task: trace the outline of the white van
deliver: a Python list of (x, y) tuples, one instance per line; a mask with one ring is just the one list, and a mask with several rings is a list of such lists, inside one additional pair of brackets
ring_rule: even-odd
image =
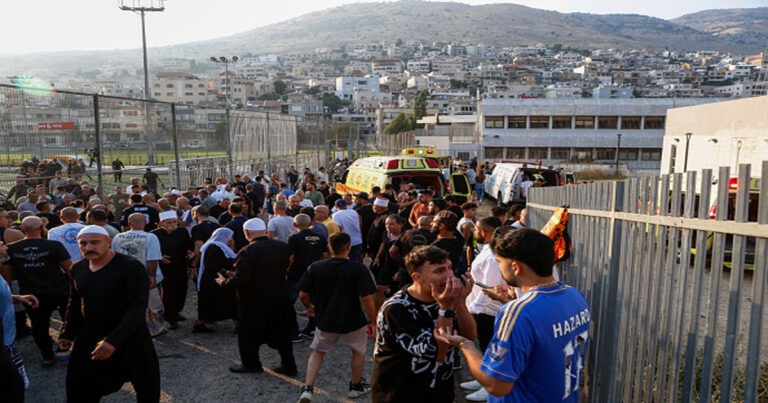
[(552, 167), (544, 168), (537, 165), (525, 163), (509, 163), (501, 162), (493, 165), (484, 182), (484, 189), (486, 194), (497, 200), (499, 204), (522, 203), (524, 205), (526, 200), (522, 185), (525, 180), (529, 180), (537, 186), (547, 187), (552, 186), (560, 186), (564, 184), (560, 171), (552, 169)]

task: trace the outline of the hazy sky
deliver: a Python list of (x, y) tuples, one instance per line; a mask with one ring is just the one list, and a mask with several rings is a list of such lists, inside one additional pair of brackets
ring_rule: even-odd
[[(141, 46), (140, 17), (128, 11), (121, 11), (118, 7), (119, 0), (6, 0), (2, 5), (3, 18), (0, 24), (0, 54), (52, 51), (137, 48)], [(152, 47), (217, 38), (282, 21), (307, 13), (346, 4), (364, 2), (368, 0), (265, 0), (166, 0), (164, 12), (148, 13), (146, 18), (148, 46)], [(527, 0), (509, 1), (487, 0), (462, 0), (467, 4), (514, 3), (562, 12), (619, 13), (634, 13), (654, 16), (666, 19), (701, 10), (716, 8), (746, 8), (768, 6), (768, 0), (732, 0), (728, 2), (721, 0), (649, 0), (628, 2), (612, 0)], [(125, 0), (126, 4), (148, 4), (151, 0)]]

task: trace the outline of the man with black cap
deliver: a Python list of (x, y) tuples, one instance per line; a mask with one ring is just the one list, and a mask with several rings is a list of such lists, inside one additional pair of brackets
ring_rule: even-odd
[(221, 277), (216, 281), (220, 286), (236, 286), (238, 303), (238, 346), (242, 364), (229, 367), (230, 371), (236, 373), (261, 373), (263, 369), (259, 356), (259, 348), (263, 343), (277, 350), (281, 358), (281, 366), (271, 369), (280, 374), (294, 376), (298, 373), (290, 337), (292, 329), (291, 316), (292, 307), (287, 288), (285, 278), (289, 263), (289, 252), (287, 243), (271, 239), (267, 235), (267, 226), (260, 218), (252, 218), (243, 224), (246, 237), (250, 243), (239, 252), (235, 264), (235, 270), (226, 272), (226, 277)]
[(138, 402), (157, 402), (160, 398), (160, 385), (159, 362), (145, 322), (149, 290), (149, 279), (143, 266), (139, 261), (110, 249), (110, 237), (102, 227), (91, 225), (81, 230), (77, 238), (84, 259), (73, 265), (71, 272), (71, 294), (69, 300), (70, 309), (63, 324), (58, 345), (59, 349), (68, 349), (74, 344), (67, 368), (66, 386), (68, 402), (97, 402), (104, 396), (118, 391), (126, 381), (132, 383)]

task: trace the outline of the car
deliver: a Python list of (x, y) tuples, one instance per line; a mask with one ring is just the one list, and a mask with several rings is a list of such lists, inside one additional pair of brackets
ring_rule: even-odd
[(523, 189), (523, 184), (526, 179), (533, 181), (534, 185), (543, 187), (560, 186), (564, 184), (564, 181), (560, 171), (550, 167), (541, 167), (540, 163), (522, 162), (499, 162), (492, 165), (488, 174), (484, 182), (484, 187), (485, 193), (502, 205), (517, 203), (525, 204), (526, 198)]

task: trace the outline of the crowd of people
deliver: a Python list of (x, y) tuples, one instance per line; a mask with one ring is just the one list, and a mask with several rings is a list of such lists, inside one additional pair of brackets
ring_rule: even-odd
[[(339, 340), (351, 349), (349, 399), (372, 393), (372, 401), (453, 401), (455, 396), (453, 376), (462, 356), (475, 379), (462, 383), (471, 401), (578, 400), (589, 329), (589, 310), (581, 294), (555, 279), (552, 240), (527, 227), (525, 206), (494, 207), (488, 217), (479, 217), (477, 198), (461, 203), (454, 197), (435, 198), (435, 188), (418, 189), (413, 183), (371, 188), (369, 192), (338, 194), (324, 167), (315, 172), (291, 166), (284, 175), (258, 173), (206, 179), (204, 186), (158, 192), (159, 176), (148, 168), (141, 184), (138, 177), (103, 197), (87, 183), (55, 173), (51, 181), (18, 191), (12, 205), (0, 210), (0, 275), (0, 308), (4, 353), (0, 353), (0, 390), (13, 392), (11, 401), (19, 401), (30, 384), (14, 339), (28, 333), (34, 338), (43, 368), (53, 366), (57, 360), (68, 360), (66, 383), (68, 402), (94, 402), (132, 382), (138, 401), (158, 401), (160, 394), (159, 363), (151, 340), (170, 331), (215, 332), (212, 322), (231, 321), (235, 329), (241, 364), (229, 368), (232, 373), (263, 373), (259, 350), (263, 344), (279, 352), (280, 362), (271, 371), (291, 377), (300, 375), (292, 345), (312, 340), (300, 402), (312, 401), (325, 356)], [(198, 297), (197, 316), (187, 327), (182, 313), (191, 283)], [(375, 339), (374, 367), (370, 383), (364, 375), (367, 339)], [(50, 320), (56, 310), (64, 322), (55, 341), (50, 334)], [(333, 177), (349, 164), (338, 160), (330, 166)], [(469, 183), (477, 185), (476, 162), (463, 169), (475, 175)], [(306, 326), (299, 326), (299, 315), (307, 316)]]

